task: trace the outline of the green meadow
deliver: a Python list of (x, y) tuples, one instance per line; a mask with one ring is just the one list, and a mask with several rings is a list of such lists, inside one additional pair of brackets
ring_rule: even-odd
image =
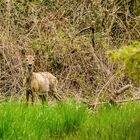
[(64, 140), (140, 140), (140, 102), (129, 103), (124, 105), (120, 105), (112, 106), (108, 105), (101, 107), (97, 110), (88, 109), (85, 105), (78, 103), (74, 101), (64, 101), (66, 102), (61, 102), (50, 105), (45, 104), (41, 105), (37, 104), (33, 106), (31, 105), (27, 106), (23, 103), (11, 102), (0, 103), (0, 140), (55, 140), (59, 139)]

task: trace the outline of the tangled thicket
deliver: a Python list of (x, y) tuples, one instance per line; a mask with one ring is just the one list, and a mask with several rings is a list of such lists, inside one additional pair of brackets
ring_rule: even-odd
[[(18, 96), (23, 93), (23, 82), (25, 71), (25, 65), (24, 63), (25, 55), (30, 54), (35, 55), (36, 59), (35, 71), (50, 71), (58, 77), (60, 85), (59, 86), (59, 92), (62, 96), (67, 97), (71, 96), (72, 97), (88, 99), (92, 101), (97, 97), (105, 100), (119, 88), (130, 81), (124, 77), (115, 77), (115, 68), (114, 64), (110, 63), (107, 57), (106, 52), (110, 49), (117, 48), (123, 44), (128, 43), (135, 39), (139, 39), (140, 33), (140, 4), (139, 0), (75, 0), (77, 1), (69, 0), (58, 1), (52, 0), (33, 1), (13, 0), (1, 0), (0, 3), (0, 77), (0, 91), (1, 95), (9, 95)], [(90, 30), (83, 30), (87, 28), (94, 25), (94, 40), (95, 44), (93, 49), (91, 37), (93, 35)]]

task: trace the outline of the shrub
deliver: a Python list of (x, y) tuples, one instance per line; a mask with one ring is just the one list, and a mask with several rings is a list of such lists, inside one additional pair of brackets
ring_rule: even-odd
[[(109, 51), (109, 53), (110, 57), (113, 61), (118, 63), (119, 69), (122, 73), (122, 70), (124, 70), (123, 72), (133, 79), (135, 80), (139, 80), (140, 78), (140, 42), (138, 41), (133, 41), (131, 44), (120, 48), (121, 49)], [(122, 66), (123, 63), (123, 68)]]

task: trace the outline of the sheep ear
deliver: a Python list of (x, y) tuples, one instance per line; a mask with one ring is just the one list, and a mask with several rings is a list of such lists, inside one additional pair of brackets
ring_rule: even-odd
[(21, 55), (24, 56), (26, 55), (26, 51), (23, 47), (21, 50)]
[(35, 56), (33, 56), (33, 60), (35, 60)]

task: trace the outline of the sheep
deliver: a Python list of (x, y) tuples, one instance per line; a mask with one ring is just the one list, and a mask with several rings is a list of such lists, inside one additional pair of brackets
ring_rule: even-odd
[(46, 97), (50, 91), (54, 97), (58, 100), (62, 99), (61, 98), (60, 96), (56, 94), (57, 92), (57, 87), (58, 81), (56, 77), (50, 73), (48, 72), (33, 72), (34, 62), (34, 57), (32, 55), (28, 55), (26, 58), (26, 68), (27, 66), (26, 73), (26, 79), (25, 83), (27, 84), (25, 84), (26, 90), (26, 100), (27, 104), (28, 104), (30, 96), (31, 95), (32, 104), (34, 103), (36, 95), (37, 96), (39, 96), (42, 100), (42, 102), (46, 101)]

